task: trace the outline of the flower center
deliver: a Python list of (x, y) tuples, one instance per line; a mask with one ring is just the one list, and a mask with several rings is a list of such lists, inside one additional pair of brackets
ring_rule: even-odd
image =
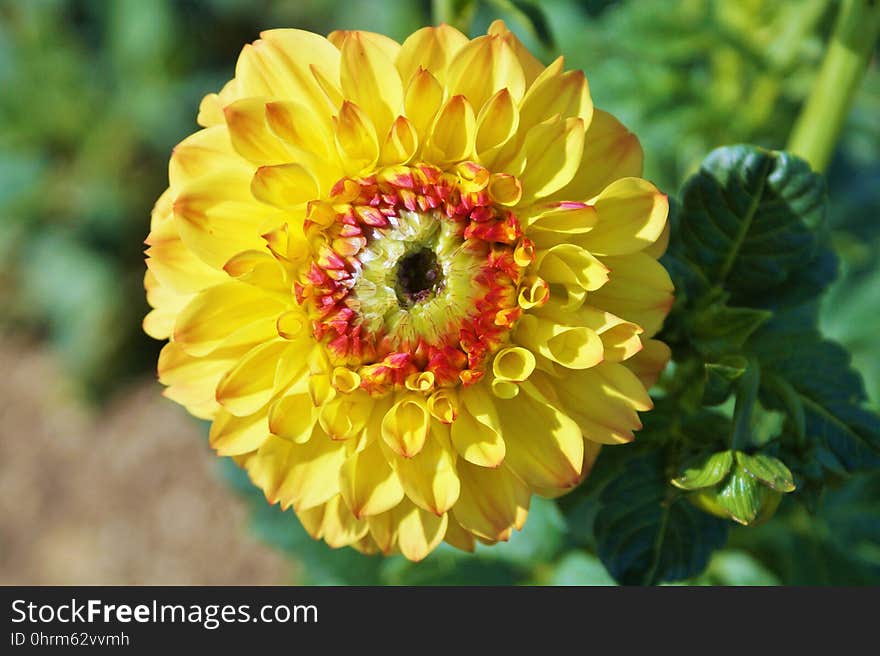
[(402, 308), (408, 308), (425, 301), (433, 296), (443, 285), (443, 276), (435, 252), (429, 248), (422, 247), (399, 260), (397, 266), (397, 277), (396, 294)]
[(424, 164), (413, 167), (395, 167), (366, 178), (340, 180), (328, 200), (311, 202), (305, 230), (313, 255), (296, 285), (297, 300), (309, 311), (315, 338), (324, 345), (330, 364), (357, 372), (361, 388), (378, 395), (409, 382), (415, 376), (427, 373), (428, 387), (474, 383), (482, 377), (487, 359), (504, 344), (521, 311), (517, 302), (517, 289), (533, 251), (513, 213), (493, 205), (485, 189), (488, 173), (483, 169), (482, 185)]

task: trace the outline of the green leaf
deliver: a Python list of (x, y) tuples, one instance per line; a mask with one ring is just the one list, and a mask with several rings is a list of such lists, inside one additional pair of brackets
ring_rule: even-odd
[(761, 399), (766, 407), (790, 411), (790, 433), (799, 434), (801, 421), (806, 440), (817, 443), (816, 456), (827, 469), (841, 473), (867, 470), (880, 467), (880, 417), (864, 407), (866, 396), (861, 378), (852, 367), (849, 353), (836, 343), (822, 339), (816, 328), (816, 310), (813, 305), (780, 312), (750, 340), (749, 348), (761, 361), (763, 370), (771, 373), (776, 382), (761, 387)]
[(741, 452), (736, 452), (736, 461), (744, 471), (773, 490), (786, 493), (795, 490), (792, 474), (789, 469), (778, 459), (765, 454), (748, 455)]
[(748, 360), (741, 356), (724, 356), (716, 362), (705, 363), (704, 367), (706, 376), (703, 400), (704, 405), (718, 405), (726, 401), (733, 389), (734, 384), (744, 373), (748, 364)]
[(692, 314), (691, 320), (691, 340), (694, 347), (705, 356), (711, 357), (737, 352), (755, 331), (773, 316), (771, 311), (742, 307), (730, 307), (720, 303), (714, 303)]
[(709, 455), (685, 468), (680, 477), (671, 480), (672, 484), (683, 490), (694, 490), (713, 486), (721, 482), (727, 475), (733, 463), (733, 452), (729, 450)]
[(763, 489), (754, 478), (736, 467), (727, 482), (718, 492), (715, 498), (716, 502), (729, 514), (732, 519), (742, 524), (748, 525), (756, 519), (762, 508), (764, 498)]
[(699, 172), (686, 183), (683, 190), (683, 205), (680, 222), (684, 254), (701, 268), (710, 282), (731, 292), (731, 305), (752, 305), (747, 302), (754, 295), (774, 294), (778, 300), (785, 298), (787, 284), (793, 273), (818, 254), (822, 242), (820, 232), (825, 222), (825, 187), (823, 179), (812, 171), (806, 162), (786, 152), (770, 151), (751, 146), (739, 145), (716, 149), (705, 159)]
[(605, 487), (600, 496), (601, 507), (596, 517), (594, 527), (599, 557), (612, 576), (620, 583), (645, 585), (680, 580), (696, 575), (704, 569), (712, 552), (725, 544), (728, 523), (698, 510), (666, 483), (662, 458), (655, 452), (631, 459), (619, 476)]

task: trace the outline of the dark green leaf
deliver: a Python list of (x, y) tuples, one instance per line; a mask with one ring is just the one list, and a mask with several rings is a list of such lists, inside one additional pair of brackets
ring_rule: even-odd
[(729, 307), (720, 303), (714, 303), (694, 313), (691, 317), (691, 340), (694, 347), (705, 356), (712, 357), (738, 351), (753, 333), (773, 316), (769, 311), (743, 307)]
[(733, 463), (733, 453), (729, 450), (709, 455), (687, 466), (679, 477), (672, 480), (672, 484), (681, 489), (692, 490), (713, 486), (721, 482), (727, 475)]
[(818, 253), (821, 241), (819, 234), (825, 220), (825, 186), (821, 177), (811, 171), (807, 163), (791, 154), (741, 145), (716, 149), (705, 159), (699, 172), (684, 186), (681, 232), (685, 255), (702, 269), (711, 282), (730, 291), (732, 305), (744, 305), (752, 295), (775, 294), (779, 300), (786, 295), (786, 284), (795, 272)]
[[(766, 407), (789, 411), (792, 434), (800, 431), (799, 422), (803, 420), (803, 431), (807, 440), (817, 442), (816, 456), (828, 470), (843, 472), (863, 471), (880, 466), (880, 417), (863, 407), (866, 397), (861, 377), (851, 366), (849, 353), (836, 343), (821, 338), (815, 328), (815, 307), (804, 307), (778, 313), (770, 323), (755, 334), (749, 346), (761, 361), (763, 369), (771, 373), (776, 382), (762, 387), (761, 398)], [(803, 408), (802, 418), (797, 407)]]
[(748, 363), (747, 359), (741, 356), (724, 356), (716, 362), (709, 362), (704, 365), (706, 377), (703, 400), (704, 405), (717, 405), (723, 403), (729, 396), (737, 379), (744, 373)]
[(704, 569), (712, 552), (725, 544), (728, 523), (699, 511), (667, 484), (662, 459), (654, 452), (632, 459), (622, 473), (604, 489), (600, 497), (601, 507), (596, 517), (595, 528), (599, 557), (612, 576), (622, 584), (654, 584), (664, 581), (682, 580), (698, 573)]
[(776, 458), (765, 454), (748, 455), (741, 452), (736, 452), (736, 461), (745, 472), (774, 490), (786, 493), (795, 489), (791, 472), (783, 463)]

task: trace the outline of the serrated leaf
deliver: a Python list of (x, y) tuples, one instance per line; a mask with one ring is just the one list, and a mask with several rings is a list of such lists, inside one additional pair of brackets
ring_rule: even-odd
[(785, 285), (795, 271), (817, 255), (821, 245), (819, 232), (825, 222), (825, 185), (823, 179), (812, 171), (806, 162), (786, 152), (770, 151), (751, 146), (739, 145), (716, 149), (704, 161), (699, 172), (686, 183), (683, 190), (683, 205), (680, 222), (684, 254), (702, 269), (711, 282), (731, 291), (731, 305), (746, 305), (751, 296), (773, 294), (779, 299), (785, 297)]
[(791, 432), (799, 431), (798, 423), (803, 422), (803, 432), (807, 440), (817, 442), (816, 456), (828, 470), (843, 472), (866, 471), (880, 466), (880, 417), (864, 407), (866, 396), (861, 378), (852, 367), (849, 353), (836, 343), (821, 338), (816, 329), (816, 310), (813, 305), (777, 313), (773, 320), (753, 336), (748, 347), (758, 356), (764, 370), (770, 372), (777, 382), (761, 387), (761, 399), (766, 407), (784, 410), (794, 409)]
[(733, 453), (729, 450), (712, 454), (705, 457), (685, 468), (681, 476), (671, 480), (672, 484), (683, 490), (695, 490), (713, 486), (721, 482), (727, 475), (733, 463)]
[(761, 509), (763, 499), (762, 488), (754, 478), (736, 467), (727, 482), (718, 492), (715, 496), (716, 503), (727, 512), (733, 520), (745, 525), (752, 523), (757, 517)]
[(697, 510), (668, 484), (663, 475), (663, 460), (657, 453), (649, 453), (632, 459), (618, 476), (606, 486), (600, 496), (601, 507), (596, 517), (594, 527), (599, 557), (612, 576), (620, 583), (649, 585), (665, 581), (681, 580), (697, 574), (704, 569), (712, 552), (725, 544), (728, 523)]
[(750, 455), (740, 452), (736, 452), (736, 461), (742, 469), (751, 476), (774, 490), (785, 493), (793, 491), (795, 487), (790, 470), (778, 459), (765, 454)]

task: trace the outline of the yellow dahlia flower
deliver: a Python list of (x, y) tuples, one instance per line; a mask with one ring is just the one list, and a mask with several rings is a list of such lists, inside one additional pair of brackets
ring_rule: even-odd
[(210, 443), (219, 455), (234, 457), (270, 502), (293, 508), (309, 533), (331, 545), (422, 559), (443, 540), (461, 549), (507, 539), (525, 523), (532, 494), (557, 497), (584, 479), (603, 444), (627, 443), (641, 426), (637, 413), (652, 408), (647, 391), (668, 359), (667, 346), (652, 339), (672, 303), (672, 283), (657, 259), (664, 246), (668, 199), (640, 176), (643, 157), (637, 139), (610, 115), (594, 109), (583, 72), (566, 71), (561, 57), (545, 68), (500, 21), (474, 41), (447, 25), (420, 29), (402, 43), (368, 32), (334, 32), (327, 38), (293, 28), (267, 31), (241, 52), (233, 80), (201, 102), (198, 121), (202, 128), (173, 149), (168, 186), (152, 213), (145, 285), (151, 307), (144, 329), (156, 339), (167, 339), (157, 366), (167, 396), (211, 422)]

